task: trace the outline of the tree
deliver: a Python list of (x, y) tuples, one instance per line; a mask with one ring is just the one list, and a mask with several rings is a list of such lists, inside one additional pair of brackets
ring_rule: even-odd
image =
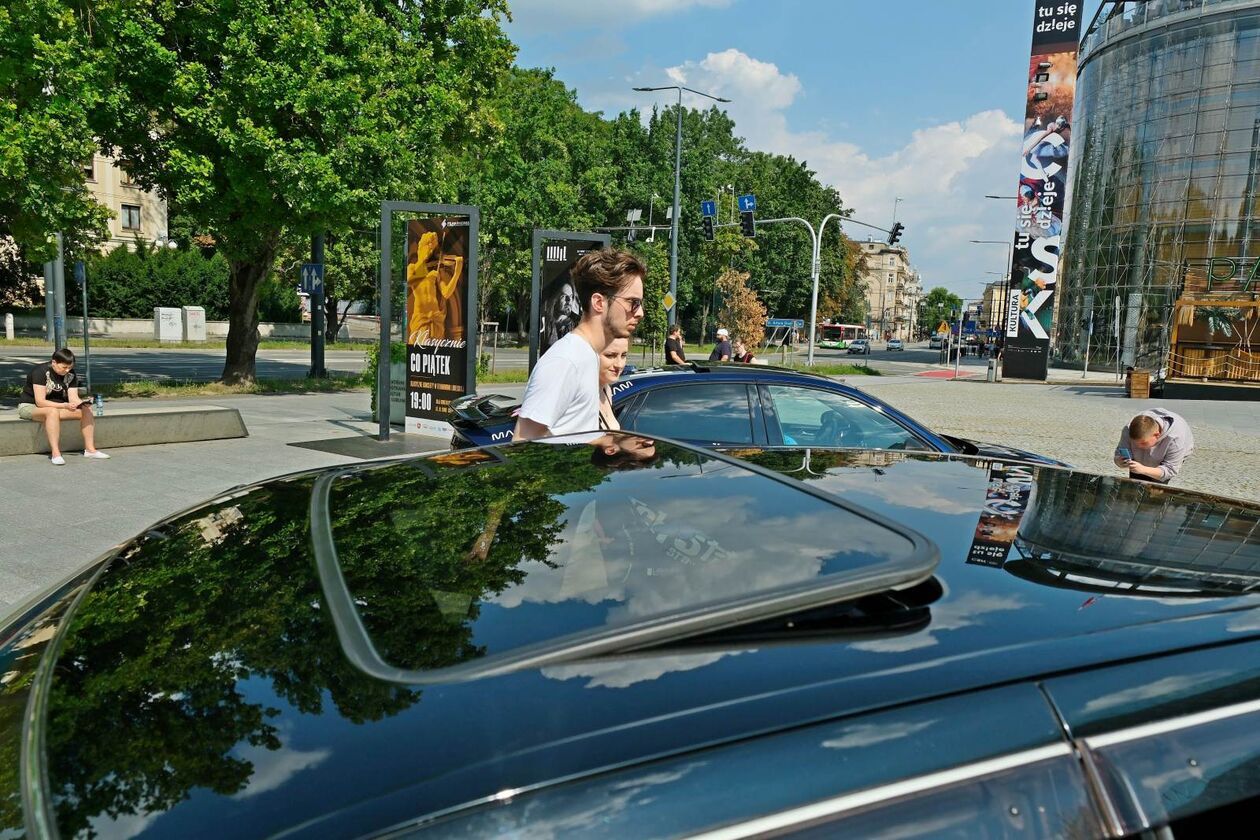
[(962, 309), (963, 302), (960, 297), (950, 292), (946, 288), (938, 286), (930, 290), (921, 302), (920, 325), (934, 333), (941, 322), (952, 323)]
[(155, 5), (139, 0), (117, 0), (99, 5), (89, 36), (110, 83), (92, 110), (92, 124), (105, 147), (115, 148), (137, 182), (176, 197), (183, 212), (197, 221), (229, 263), (229, 330), (223, 380), (230, 383), (254, 380), (260, 281), (270, 273), (286, 232), (301, 239), (322, 231), (342, 236), (386, 197), (441, 198), (448, 152), (479, 131), (479, 109), (512, 59), (513, 48), (501, 29), (506, 0), (446, 0), (440, 4), (373, 0), (268, 0), (244, 5), (218, 0), (196, 0), (192, 4)]
[(748, 285), (749, 274), (728, 268), (717, 278), (716, 285), (723, 298), (723, 305), (718, 315), (718, 323), (731, 329), (733, 336), (741, 339), (748, 348), (754, 348), (762, 343), (767, 314), (766, 308)]
[(54, 235), (62, 231), (71, 250), (102, 238), (110, 212), (93, 200), (84, 183), (83, 163), (92, 158), (95, 147), (87, 116), (100, 91), (100, 73), (88, 56), (79, 16), (88, 14), (89, 5), (71, 5), (58, 0), (7, 0), (0, 8), (0, 236), (11, 236), (27, 260), (38, 263), (51, 259), (55, 252)]

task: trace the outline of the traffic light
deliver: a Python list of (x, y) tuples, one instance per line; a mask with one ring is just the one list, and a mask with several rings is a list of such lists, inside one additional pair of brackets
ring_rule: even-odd
[(904, 229), (904, 225), (899, 222), (895, 222), (889, 232), (887, 244), (891, 246), (896, 244), (900, 238)]
[(740, 214), (740, 225), (742, 234), (746, 237), (755, 237), (755, 224), (753, 211), (745, 211)]
[(714, 223), (713, 217), (705, 216), (702, 219), (703, 234), (706, 241), (713, 241), (715, 238)]

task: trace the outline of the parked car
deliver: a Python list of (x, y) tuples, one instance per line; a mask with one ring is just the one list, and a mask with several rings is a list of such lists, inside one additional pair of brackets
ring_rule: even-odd
[[(638, 371), (619, 380), (612, 388), (614, 409), (622, 428), (708, 446), (821, 446), (917, 450), (980, 455), (1053, 464), (1062, 462), (1027, 451), (935, 433), (886, 403), (858, 389), (824, 376), (769, 366), (712, 363), (690, 364)], [(519, 399), (493, 394), (464, 397), (454, 401), (452, 448), (464, 448), (511, 441)]]
[(459, 837), (880, 836), (1178, 837), (1209, 834), (1210, 820), (1237, 830), (1260, 803), (1260, 508), (1247, 503), (1065, 469), (933, 453), (747, 448), (726, 452), (611, 434), (590, 445), (525, 444), (330, 467), (238, 489), (151, 527), (0, 623), (0, 835), (36, 837)]
[(887, 350), (891, 351), (895, 350), (900, 351), (904, 351), (904, 345), (902, 340), (898, 338), (893, 338), (888, 340), (887, 345)]
[(943, 349), (945, 338), (943, 335), (938, 333), (931, 336), (928, 343), (929, 349)]
[(869, 354), (871, 351), (870, 340), (863, 338), (850, 340), (847, 350), (847, 354)]

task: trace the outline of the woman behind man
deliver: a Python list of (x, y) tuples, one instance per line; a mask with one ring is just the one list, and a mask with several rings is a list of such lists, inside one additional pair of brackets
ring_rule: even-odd
[(620, 430), (620, 425), (613, 411), (611, 385), (617, 381), (625, 367), (628, 355), (628, 339), (618, 337), (606, 345), (599, 358), (599, 382), (600, 386), (599, 405), (600, 428), (606, 430)]

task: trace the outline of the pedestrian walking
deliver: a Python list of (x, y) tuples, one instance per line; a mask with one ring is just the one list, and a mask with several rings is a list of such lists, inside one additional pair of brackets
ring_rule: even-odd
[(1184, 461), (1194, 451), (1194, 437), (1189, 425), (1184, 418), (1164, 408), (1153, 408), (1137, 415), (1123, 428), (1113, 458), (1117, 466), (1128, 469), (1131, 478), (1167, 484), (1179, 474)]
[(647, 268), (637, 256), (622, 250), (598, 250), (583, 255), (570, 272), (583, 315), (575, 328), (550, 347), (539, 359), (529, 378), (514, 433), (514, 440), (525, 440), (584, 432), (599, 436), (599, 378), (600, 354), (613, 339), (630, 337), (643, 315), (643, 282)]
[(75, 354), (67, 348), (60, 348), (53, 353), (50, 361), (37, 365), (27, 374), (19, 401), (18, 416), (22, 419), (42, 424), (50, 447), (50, 460), (53, 465), (64, 465), (65, 461), (60, 448), (61, 422), (78, 420), (85, 446), (83, 456), (90, 459), (109, 459), (109, 455), (95, 448), (94, 435), (94, 418), (90, 400), (79, 394), (78, 379), (74, 372)]
[(709, 361), (718, 361), (723, 362), (730, 361), (732, 357), (732, 347), (729, 337), (728, 329), (720, 328), (716, 332), (717, 342), (709, 357)]
[(665, 345), (665, 364), (684, 364), (686, 360), (682, 332), (680, 326), (676, 323), (670, 327), (667, 339)]

